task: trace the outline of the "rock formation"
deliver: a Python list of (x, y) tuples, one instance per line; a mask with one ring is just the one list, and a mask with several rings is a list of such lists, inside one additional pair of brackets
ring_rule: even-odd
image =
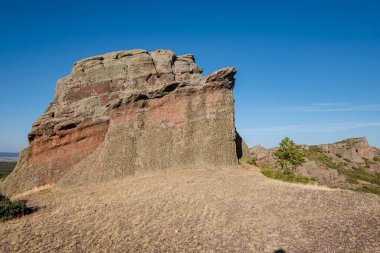
[(129, 50), (110, 53), (81, 60), (75, 63), (70, 74), (58, 81), (54, 99), (45, 112), (33, 125), (28, 137), (30, 146), (22, 152), (17, 167), (1, 185), (1, 191), (8, 195), (25, 191), (45, 184), (76, 185), (107, 180), (154, 170), (164, 170), (176, 168), (203, 167), (223, 168), (237, 166), (240, 158), (247, 153), (247, 147), (236, 132), (234, 122), (234, 100), (232, 92), (236, 70), (232, 68), (225, 68), (201, 78), (202, 70), (195, 63), (193, 54), (178, 56), (170, 50), (157, 50), (150, 52), (143, 50)]
[[(324, 144), (316, 146), (301, 145), (306, 155), (305, 162), (302, 166), (298, 167), (296, 172), (305, 176), (316, 178), (321, 183), (328, 186), (352, 189), (357, 189), (363, 191), (372, 190), (380, 193), (380, 150), (374, 147), (369, 146), (367, 138), (352, 138), (330, 144)], [(276, 160), (274, 153), (278, 148), (266, 149), (259, 145), (250, 149), (251, 156), (256, 158), (258, 164), (273, 167), (277, 167)]]

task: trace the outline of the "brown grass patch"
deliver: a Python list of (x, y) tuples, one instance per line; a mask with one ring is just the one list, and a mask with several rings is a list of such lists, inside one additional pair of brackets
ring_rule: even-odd
[(0, 252), (7, 252), (250, 252), (271, 252), (282, 247), (287, 252), (378, 252), (380, 248), (379, 236), (380, 216), (380, 196), (337, 190), (332, 191), (316, 186), (298, 185), (267, 179), (255, 169), (239, 169), (223, 170), (186, 170), (135, 177), (84, 187), (65, 189), (57, 189), (29, 195), (29, 201), (35, 205), (44, 207), (34, 214), (15, 220), (8, 221), (0, 225)]

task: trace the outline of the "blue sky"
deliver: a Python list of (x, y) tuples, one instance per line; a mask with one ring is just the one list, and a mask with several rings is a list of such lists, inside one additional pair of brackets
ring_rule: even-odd
[(24, 1), (2, 1), (0, 12), (0, 83), (1, 87), (0, 98), (1, 117), (0, 132), (0, 151), (17, 151), (27, 145), (27, 134), (33, 123), (53, 98), (56, 80), (68, 74), (74, 61), (82, 58), (117, 50), (140, 48), (151, 50), (162, 48), (171, 49), (178, 54), (195, 53), (197, 64), (205, 70), (204, 75), (226, 66), (235, 66), (238, 70), (235, 92), (236, 125), (238, 130), (249, 145), (261, 144), (267, 147), (274, 146), (285, 136), (291, 137), (298, 143), (313, 144), (328, 143), (355, 136), (367, 136), (371, 145), (380, 146), (380, 2), (366, 0), (348, 1), (238, 1), (94, 1)]

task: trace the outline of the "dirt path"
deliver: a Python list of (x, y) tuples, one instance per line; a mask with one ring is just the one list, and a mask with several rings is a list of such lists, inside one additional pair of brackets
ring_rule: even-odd
[(380, 196), (328, 189), (321, 187), (290, 184), (268, 179), (258, 173), (255, 169), (203, 170), (199, 169), (157, 174), (111, 182), (92, 187), (60, 190), (30, 196), (31, 203), (44, 207), (32, 215), (0, 224), (0, 252), (204, 252), (272, 252), (281, 248), (288, 252), (380, 252)]

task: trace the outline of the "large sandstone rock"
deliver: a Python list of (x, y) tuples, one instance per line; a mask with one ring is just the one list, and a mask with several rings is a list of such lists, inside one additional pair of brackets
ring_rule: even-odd
[(237, 166), (239, 158), (248, 156), (248, 149), (235, 130), (234, 119), (234, 100), (232, 92), (236, 70), (232, 68), (225, 68), (201, 78), (202, 70), (195, 63), (193, 55), (176, 56), (171, 50), (158, 50), (151, 52), (144, 50), (127, 50), (88, 58), (75, 63), (71, 73), (58, 81), (55, 97), (44, 114), (35, 122), (29, 135), (29, 146), (22, 154), (18, 165), (1, 186), (1, 191), (9, 195), (25, 191), (37, 186), (57, 183), (62, 186), (83, 184), (112, 179), (129, 175), (135, 175), (146, 171), (196, 167), (207, 167), (220, 168)]

